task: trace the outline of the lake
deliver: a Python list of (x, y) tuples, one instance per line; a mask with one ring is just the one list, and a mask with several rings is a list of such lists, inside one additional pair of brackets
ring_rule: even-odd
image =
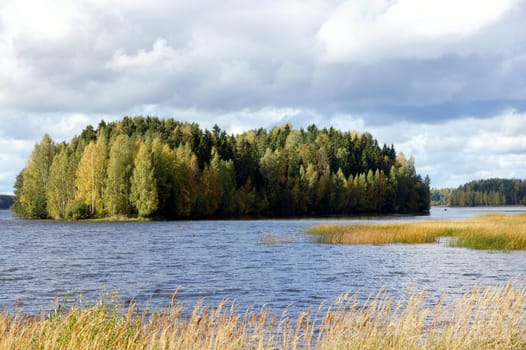
[(215, 304), (224, 299), (235, 300), (240, 311), (252, 306), (269, 305), (279, 313), (288, 306), (291, 314), (310, 307), (314, 309), (322, 302), (332, 302), (339, 295), (346, 292), (356, 293), (363, 299), (383, 287), (396, 297), (408, 288), (426, 289), (432, 298), (444, 293), (458, 293), (477, 284), (495, 285), (513, 278), (526, 278), (526, 251), (502, 252), (451, 248), (440, 243), (416, 245), (330, 245), (314, 243), (311, 237), (303, 233), (306, 228), (324, 222), (343, 222), (468, 218), (489, 211), (524, 212), (526, 207), (496, 208), (432, 208), (430, 216), (402, 216), (326, 219), (214, 221), (128, 222), (71, 222), (29, 221), (12, 217), (9, 211), (0, 211), (0, 309), (19, 309), (34, 314), (54, 308), (54, 300), (67, 296), (75, 300), (81, 293), (83, 301), (94, 302), (107, 292), (117, 291), (122, 301), (136, 300), (142, 306), (148, 301), (152, 307), (159, 308), (169, 304), (174, 291), (178, 289), (177, 300), (191, 307), (203, 297), (205, 304)]

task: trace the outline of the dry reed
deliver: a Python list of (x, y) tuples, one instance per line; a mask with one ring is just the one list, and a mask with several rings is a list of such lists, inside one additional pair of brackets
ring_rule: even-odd
[(318, 242), (338, 244), (377, 244), (400, 243), (432, 243), (443, 237), (452, 237), (449, 243), (453, 246), (481, 249), (510, 250), (521, 250), (526, 249), (526, 214), (507, 215), (501, 214), (489, 214), (466, 220), (433, 220), (418, 222), (410, 222), (367, 224), (324, 224), (315, 226), (309, 229), (307, 233), (319, 235)]
[(126, 311), (99, 303), (85, 308), (76, 307), (49, 316), (31, 317), (20, 313), (13, 315), (6, 311), (0, 312), (0, 349), (39, 349), (44, 350), (67, 349), (245, 349), (486, 349), (526, 349), (526, 284), (513, 281), (497, 287), (476, 287), (455, 299), (445, 295), (431, 305), (424, 292), (407, 292), (396, 300), (383, 292), (360, 304), (356, 295), (342, 295), (332, 306), (321, 305), (317, 311), (304, 310), (294, 320), (285, 312), (279, 317), (266, 307), (259, 310), (250, 309), (240, 315), (232, 303), (223, 302), (214, 307), (197, 304), (190, 315), (185, 316), (184, 309), (174, 301), (172, 305), (156, 313), (139, 312), (132, 303)]

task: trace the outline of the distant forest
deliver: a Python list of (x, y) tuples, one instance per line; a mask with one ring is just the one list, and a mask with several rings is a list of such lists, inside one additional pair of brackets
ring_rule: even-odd
[(433, 188), (430, 191), (430, 205), (433, 206), (446, 206), (450, 205), (449, 199), (454, 189), (450, 188), (443, 188), (439, 189)]
[(478, 180), (467, 183), (455, 189), (442, 189), (438, 190), (434, 189), (431, 192), (431, 205), (445, 205), (465, 207), (466, 206), (488, 206), (511, 205), (526, 205), (526, 181), (517, 179), (506, 179), (494, 178), (485, 180)]
[(430, 200), (429, 177), (424, 179), (416, 173), (413, 158), (406, 159), (402, 153), (397, 155), (393, 146), (379, 144), (369, 133), (345, 132), (330, 128), (318, 129), (314, 124), (305, 129), (296, 129), (287, 124), (268, 130), (262, 128), (231, 136), (215, 125), (212, 130), (202, 130), (197, 123), (186, 123), (153, 117), (126, 117), (120, 121), (108, 123), (102, 121), (97, 128), (90, 126), (69, 142), (55, 143), (47, 134), (35, 146), (27, 165), (18, 176), (15, 185), (15, 214), (28, 218), (78, 219), (112, 217), (195, 218), (281, 217), (315, 215), (345, 215), (359, 213), (428, 213)]
[(14, 201), (13, 197), (12, 196), (4, 195), (0, 195), (0, 209), (9, 209), (13, 203)]

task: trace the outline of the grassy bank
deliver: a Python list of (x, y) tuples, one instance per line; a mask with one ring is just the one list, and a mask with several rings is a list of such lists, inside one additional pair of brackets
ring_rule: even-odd
[(501, 214), (489, 214), (466, 220), (435, 220), (416, 222), (365, 224), (324, 224), (315, 226), (309, 229), (307, 233), (319, 235), (319, 242), (339, 244), (376, 244), (399, 243), (429, 243), (434, 242), (441, 237), (451, 237), (450, 244), (454, 246), (481, 249), (508, 250), (526, 250), (526, 214), (507, 215)]
[(0, 349), (239, 349), (463, 349), (526, 349), (526, 291), (524, 283), (508, 284), (499, 287), (476, 288), (453, 300), (445, 295), (436, 305), (429, 305), (426, 301), (424, 292), (407, 293), (395, 300), (382, 292), (360, 306), (355, 296), (343, 295), (330, 307), (322, 306), (316, 311), (306, 310), (293, 320), (285, 314), (278, 317), (270, 310), (249, 310), (241, 314), (230, 304), (224, 303), (215, 307), (196, 306), (191, 316), (184, 316), (183, 308), (176, 303), (148, 318), (132, 305), (126, 310), (99, 303), (88, 308), (75, 308), (49, 316), (31, 317), (20, 314), (12, 315), (5, 311), (0, 314)]

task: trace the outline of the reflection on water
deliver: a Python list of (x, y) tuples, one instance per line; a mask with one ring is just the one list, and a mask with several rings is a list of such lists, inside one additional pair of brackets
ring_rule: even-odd
[[(94, 301), (105, 291), (117, 290), (124, 300), (134, 299), (141, 303), (150, 300), (153, 307), (160, 307), (169, 303), (173, 292), (179, 288), (178, 300), (190, 306), (203, 297), (206, 303), (216, 303), (224, 299), (235, 299), (240, 309), (267, 304), (279, 311), (290, 305), (291, 314), (300, 309), (318, 306), (321, 301), (331, 301), (340, 294), (350, 291), (365, 298), (384, 287), (394, 295), (400, 294), (407, 288), (426, 288), (432, 297), (446, 292), (456, 293), (475, 284), (492, 285), (515, 277), (526, 278), (526, 252), (500, 252), (450, 248), (443, 244), (405, 245), (374, 245), (352, 246), (315, 244), (302, 232), (313, 224), (329, 221), (358, 221), (353, 219), (232, 221), (196, 221), (136, 223), (70, 223), (22, 220), (11, 217), (7, 211), (0, 211), (0, 230), (2, 237), (0, 248), (0, 308), (12, 308), (16, 303), (27, 312), (35, 313), (52, 307), (54, 299), (68, 294), (75, 298), (81, 292), (84, 300)], [(433, 208), (429, 217), (362, 218), (358, 220), (419, 220), (433, 218), (464, 218), (482, 213), (482, 209)], [(504, 210), (526, 211), (524, 207)]]

